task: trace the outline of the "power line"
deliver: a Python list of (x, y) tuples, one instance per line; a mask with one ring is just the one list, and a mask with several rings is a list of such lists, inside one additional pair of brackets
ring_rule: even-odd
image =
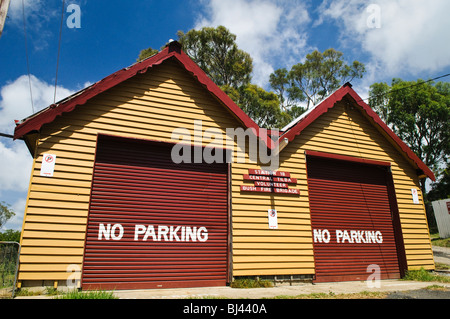
[(25, 51), (27, 67), (27, 71), (28, 75), (29, 83), (30, 96), (32, 109), (32, 113), (34, 113), (34, 107), (32, 91), (31, 79), (29, 61), (28, 48), (27, 39), (26, 24), (25, 9), (24, 0), (22, 0), (23, 21), (24, 32), (25, 42)]
[[(4, 137), (14, 139), (14, 135), (9, 134), (0, 132), (0, 137)], [(23, 140), (23, 138), (19, 138), (17, 139)]]
[(428, 83), (445, 77), (450, 76), (450, 73), (448, 73), (425, 81), (421, 81), (421, 82), (406, 86), (401, 88), (390, 90), (387, 92), (383, 93), (370, 97), (364, 99), (360, 99), (359, 101), (356, 102), (359, 102), (375, 98), (386, 95), (391, 94), (391, 93), (403, 90)]
[(56, 103), (56, 94), (57, 88), (58, 74), (59, 64), (60, 54), (61, 44), (62, 32), (64, 15), (65, 1), (66, 0), (63, 0), (61, 15), (61, 19), (59, 35), (58, 50), (57, 60), (56, 71), (55, 82), (54, 99), (54, 103)]

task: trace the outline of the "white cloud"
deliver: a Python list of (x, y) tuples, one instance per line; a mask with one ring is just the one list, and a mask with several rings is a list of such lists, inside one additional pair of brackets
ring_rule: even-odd
[[(371, 55), (373, 64), (378, 64), (385, 75), (394, 76), (400, 73), (406, 73), (419, 76), (421, 72), (435, 72), (450, 65), (450, 57), (448, 53), (450, 49), (450, 20), (447, 15), (450, 10), (450, 1), (444, 0), (423, 1), (419, 0), (381, 0), (370, 2), (363, 0), (335, 0), (324, 2), (319, 9), (321, 16), (320, 21), (333, 19), (341, 29), (341, 40), (344, 45), (355, 47), (355, 43)], [(367, 11), (368, 5), (376, 5), (379, 10), (380, 28), (374, 28), (372, 23), (375, 11)]]
[(28, 45), (31, 53), (33, 51), (42, 51), (48, 49), (57, 33), (57, 29), (53, 29), (53, 26), (60, 21), (61, 11), (61, 7), (55, 7), (42, 0), (23, 0), (24, 6), (22, 6), (22, 0), (11, 0), (8, 12), (8, 17), (7, 24), (23, 32), (24, 25), (24, 21), (23, 17), (25, 16), (25, 22)]
[(278, 63), (288, 67), (300, 61), (304, 56), (307, 44), (307, 35), (305, 26), (311, 21), (307, 9), (303, 2), (296, 1), (254, 0), (210, 0), (206, 6), (206, 15), (200, 16), (195, 26), (195, 30), (205, 26), (215, 27), (222, 25), (226, 27), (237, 36), (236, 41), (240, 49), (249, 53), (254, 61), (253, 83), (264, 86), (268, 83), (269, 76), (274, 70), (274, 65)]
[[(14, 141), (3, 138), (0, 141), (0, 196), (1, 200), (11, 204), (16, 216), (5, 225), (4, 229), (21, 229), (25, 206), (32, 164), (32, 157), (23, 141)], [(0, 89), (0, 132), (4, 133), (13, 134), (15, 125), (13, 120), (17, 119), (20, 120), (32, 114), (29, 83), (28, 76), (24, 75), (19, 77), (14, 81), (6, 84)], [(53, 103), (54, 95), (54, 85), (49, 84), (31, 75), (32, 87), (34, 106), (36, 112), (48, 106)], [(57, 89), (57, 101), (73, 93), (72, 91), (59, 86)]]
[[(23, 23), (23, 12), (26, 18), (31, 17), (29, 16), (34, 15), (41, 9), (41, 0), (23, 0), (23, 7), (22, 4), (22, 0), (11, 0), (10, 5), (8, 11), (8, 18), (15, 22), (19, 23)], [(23, 11), (24, 8), (24, 12)]]
[[(1, 97), (0, 104), (0, 131), (4, 133), (12, 134), (14, 129), (14, 120), (20, 120), (25, 118), (33, 113), (31, 102), (28, 76), (22, 75), (12, 82), (8, 83), (1, 88), (0, 93)], [(54, 100), (54, 86), (31, 75), (32, 90), (34, 110), (36, 112), (52, 104)], [(63, 87), (58, 86), (57, 89), (56, 101), (57, 101), (74, 93), (74, 92)]]
[(21, 141), (15, 141), (17, 142), (7, 144), (0, 141), (0, 191), (18, 191), (20, 192), (27, 191), (29, 183), (32, 162), (32, 158), (24, 143)]
[(22, 228), (24, 215), (26, 204), (26, 192), (25, 192), (23, 197), (14, 202), (15, 203), (10, 206), (12, 210), (15, 214), (16, 215), (9, 220), (3, 225), (2, 230), (10, 229), (15, 230), (21, 230)]

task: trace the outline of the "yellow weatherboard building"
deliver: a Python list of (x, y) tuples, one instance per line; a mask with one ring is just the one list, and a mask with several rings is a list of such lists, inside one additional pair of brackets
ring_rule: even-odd
[(261, 129), (225, 94), (206, 75), (181, 49), (175, 40), (158, 54), (119, 71), (83, 90), (25, 119), (16, 127), (15, 138), (23, 138), (34, 160), (21, 239), (22, 246), (18, 279), (19, 286), (63, 285), (74, 284), (85, 289), (122, 289), (215, 286), (225, 285), (238, 277), (262, 277), (279, 280), (302, 280), (325, 281), (364, 280), (376, 270), (381, 279), (400, 278), (407, 269), (435, 269), (419, 178), (435, 176), (361, 99), (347, 83), (321, 103), (279, 132)]

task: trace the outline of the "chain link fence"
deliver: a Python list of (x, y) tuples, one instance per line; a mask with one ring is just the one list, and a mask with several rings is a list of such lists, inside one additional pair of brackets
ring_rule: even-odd
[(14, 298), (16, 287), (17, 274), (19, 263), (20, 248), (20, 244), (16, 242), (0, 241), (0, 299)]

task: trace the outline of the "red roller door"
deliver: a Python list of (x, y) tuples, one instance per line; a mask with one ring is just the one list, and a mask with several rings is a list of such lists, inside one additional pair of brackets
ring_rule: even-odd
[(171, 145), (100, 136), (98, 141), (86, 238), (82, 278), (82, 287), (86, 289), (124, 289), (186, 287), (227, 285), (228, 245), (228, 164), (174, 164), (171, 159)]
[(308, 155), (307, 160), (308, 184), (316, 273), (316, 282), (339, 281), (366, 280), (371, 275), (381, 279), (400, 278), (400, 272), (396, 238), (393, 221), (393, 214), (395, 210), (389, 192), (393, 190), (389, 186), (389, 167), (359, 163)]

